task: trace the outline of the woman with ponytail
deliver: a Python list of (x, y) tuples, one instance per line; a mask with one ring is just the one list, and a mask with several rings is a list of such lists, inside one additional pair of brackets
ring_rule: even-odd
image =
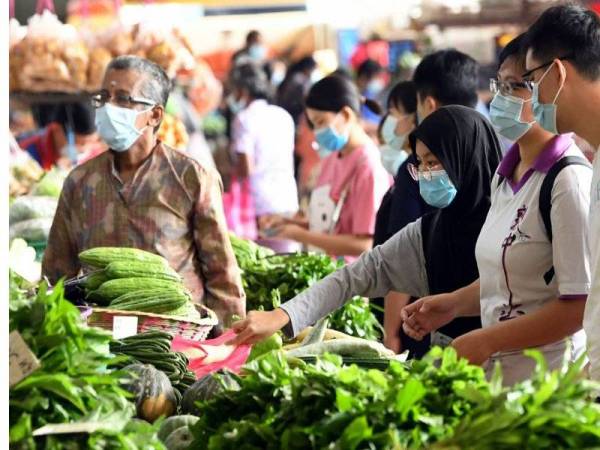
[(316, 187), (312, 193), (307, 217), (288, 219), (278, 216), (272, 216), (261, 223), (262, 233), (267, 236), (294, 240), (307, 246), (312, 250), (319, 250), (337, 257), (343, 257), (349, 262), (372, 247), (376, 213), (383, 197), (393, 180), (382, 165), (378, 148), (360, 125), (360, 112), (363, 105), (380, 114), (380, 109), (376, 102), (362, 98), (356, 87), (351, 81), (339, 76), (328, 76), (315, 84), (308, 93), (305, 103), (306, 118), (315, 132), (315, 138), (322, 160), (321, 171)]

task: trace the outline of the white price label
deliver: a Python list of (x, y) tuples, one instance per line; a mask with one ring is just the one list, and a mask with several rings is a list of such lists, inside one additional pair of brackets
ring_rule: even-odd
[(113, 339), (121, 339), (129, 337), (137, 334), (138, 317), (134, 316), (113, 316)]
[(18, 331), (12, 331), (9, 336), (9, 386), (13, 386), (40, 367), (40, 363), (23, 339)]

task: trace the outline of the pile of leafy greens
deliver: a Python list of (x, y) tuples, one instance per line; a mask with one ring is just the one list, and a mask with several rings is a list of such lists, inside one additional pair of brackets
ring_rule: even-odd
[[(31, 295), (21, 290), (22, 282), (12, 271), (10, 275), (9, 322), (10, 331), (17, 330), (40, 363), (40, 367), (28, 376), (10, 388), (9, 395), (11, 448), (22, 449), (45, 448), (123, 448), (128, 449), (149, 448), (146, 443), (139, 447), (123, 431), (126, 426), (135, 429), (128, 434), (135, 435), (146, 435), (146, 441), (152, 445), (154, 430), (141, 430), (140, 425), (128, 423), (135, 414), (135, 407), (130, 400), (130, 394), (120, 387), (125, 374), (111, 369), (111, 364), (119, 361), (109, 352), (110, 333), (103, 330), (86, 326), (82, 320), (79, 310), (65, 299), (63, 288), (60, 283), (50, 291), (41, 283), (37, 294)], [(79, 446), (80, 437), (70, 440), (61, 435), (33, 438), (33, 430), (48, 424), (73, 422), (93, 422), (105, 424), (97, 432), (83, 438), (96, 442), (109, 442), (105, 445)]]
[[(303, 253), (276, 255), (269, 250), (257, 245), (250, 241), (231, 236), (231, 240), (238, 263), (242, 271), (242, 279), (248, 310), (271, 310), (277, 307), (282, 303), (291, 299), (315, 283), (341, 267), (343, 263), (334, 261), (331, 257), (323, 254)], [(343, 307), (331, 314), (329, 323), (332, 328), (350, 335), (367, 339), (376, 340), (380, 338), (382, 330), (381, 326), (371, 310), (372, 306), (364, 299), (360, 297), (354, 297)]]
[(252, 362), (246, 368), (247, 375), (240, 379), (241, 390), (222, 392), (200, 405), (201, 418), (192, 429), (195, 439), (191, 448), (216, 450), (239, 449), (419, 449), (423, 448), (488, 450), (509, 448), (548, 449), (564, 448), (583, 449), (600, 445), (600, 406), (587, 399), (591, 386), (574, 378), (581, 368), (581, 363), (559, 372), (547, 373), (541, 364), (532, 380), (510, 389), (502, 388), (500, 378), (487, 382), (482, 369), (457, 358), (453, 349), (434, 348), (424, 359), (408, 365), (393, 361), (386, 371), (362, 369), (355, 365), (343, 366), (339, 357), (327, 354), (313, 365), (296, 364), (275, 351)]

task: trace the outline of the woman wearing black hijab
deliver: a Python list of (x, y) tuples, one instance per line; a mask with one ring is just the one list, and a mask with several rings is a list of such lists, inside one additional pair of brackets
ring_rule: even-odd
[[(338, 270), (273, 311), (267, 312), (250, 311), (246, 319), (233, 324), (238, 335), (231, 343), (255, 343), (282, 328), (287, 335), (293, 336), (339, 307), (355, 295), (370, 297), (385, 296), (391, 289), (418, 297), (456, 289), (474, 281), (478, 276), (475, 254), (475, 244), (490, 205), (490, 189), (491, 181), (501, 157), (500, 146), (494, 130), (484, 117), (472, 109), (460, 106), (446, 106), (428, 116), (410, 137), (411, 147), (419, 162), (419, 167), (412, 167), (412, 174), (419, 179), (420, 192), (426, 202), (439, 209), (408, 225), (383, 244), (362, 255), (359, 260)], [(456, 329), (445, 329), (446, 333), (460, 332), (466, 324), (452, 324)], [(478, 326), (477, 322), (466, 326)]]

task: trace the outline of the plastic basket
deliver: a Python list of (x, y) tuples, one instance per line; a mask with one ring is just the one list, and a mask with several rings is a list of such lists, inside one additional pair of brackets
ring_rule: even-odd
[(136, 316), (138, 319), (137, 328), (137, 332), (140, 333), (147, 331), (161, 331), (190, 340), (200, 341), (206, 339), (211, 330), (218, 322), (216, 314), (211, 310), (201, 305), (194, 305), (201, 314), (202, 319), (194, 319), (142, 312), (116, 310), (108, 308), (92, 308), (92, 311), (87, 320), (88, 325), (97, 327), (112, 331), (113, 329), (113, 320), (115, 316)]

